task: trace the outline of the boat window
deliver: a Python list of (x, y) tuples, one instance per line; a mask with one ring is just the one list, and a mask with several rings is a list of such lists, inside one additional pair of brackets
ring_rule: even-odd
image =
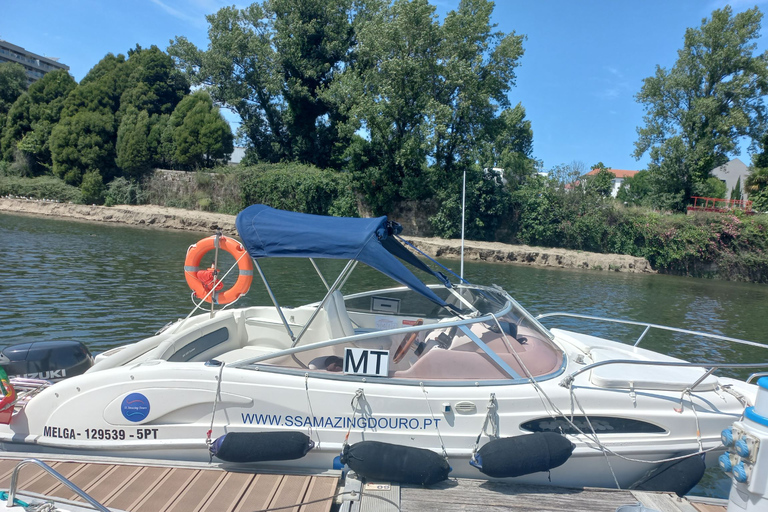
[[(421, 295), (406, 289), (384, 290), (371, 294), (364, 294), (346, 298), (345, 303), (348, 312), (398, 315), (440, 319), (453, 317), (455, 313), (430, 301)], [(431, 287), (432, 291), (447, 303), (462, 311), (469, 313), (471, 309), (467, 307), (467, 303), (482, 314), (500, 311), (507, 304), (507, 295), (492, 289), (480, 289), (464, 286), (455, 286), (453, 292), (443, 287)], [(455, 294), (462, 295), (460, 300)]]
[[(452, 316), (450, 312), (421, 295), (408, 290), (389, 290), (378, 293), (345, 299), (345, 305), (348, 312), (383, 314), (402, 316), (438, 318), (440, 316)], [(443, 290), (433, 290), (439, 296), (445, 300)]]
[[(282, 356), (263, 361), (269, 364), (329, 373), (341, 373), (347, 356), (345, 349), (365, 349), (379, 362), (383, 351), (387, 364), (386, 377), (402, 379), (427, 380), (465, 380), (471, 382), (485, 380), (505, 380), (513, 378), (468, 336), (456, 326), (444, 326), (445, 321), (426, 325), (424, 329), (417, 332), (394, 335), (384, 335), (362, 340), (298, 352), (290, 356)], [(473, 335), (478, 338), (519, 376), (531, 375), (536, 377), (555, 373), (562, 367), (563, 354), (546, 336), (523, 325), (517, 326), (509, 317), (501, 317), (502, 332), (495, 323), (475, 322), (468, 325)], [(358, 350), (356, 357), (363, 357)]]
[(598, 434), (661, 433), (666, 433), (666, 430), (656, 425), (643, 421), (625, 418), (602, 416), (577, 416), (567, 418), (560, 416), (536, 419), (522, 424), (521, 429), (531, 432), (557, 432), (563, 434), (575, 435), (580, 434), (579, 430), (590, 435), (593, 429)]

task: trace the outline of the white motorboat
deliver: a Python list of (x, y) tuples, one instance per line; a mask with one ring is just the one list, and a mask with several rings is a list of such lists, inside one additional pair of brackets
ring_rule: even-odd
[[(17, 386), (0, 429), (2, 450), (97, 454), (108, 456), (245, 463), (257, 468), (293, 467), (325, 469), (344, 462), (364, 476), (429, 484), (446, 476), (450, 464), (451, 476), (478, 478), (512, 478), (522, 482), (574, 486), (670, 488), (685, 493), (703, 473), (702, 459), (714, 465), (723, 449), (720, 432), (741, 417), (756, 395), (756, 386), (714, 374), (716, 369), (747, 365), (693, 364), (635, 346), (561, 329), (548, 329), (499, 287), (450, 283), (444, 275), (431, 269), (398, 241), (399, 226), (383, 217), (374, 219), (335, 218), (285, 212), (255, 204), (241, 212), (236, 221), (242, 243), (217, 235), (189, 248), (184, 273), (200, 300), (231, 304), (249, 288), (255, 264), (274, 305), (204, 311), (173, 323), (157, 335), (101, 353), (87, 372), (55, 382), (11, 379)], [(320, 301), (299, 307), (280, 307), (258, 262), (269, 257), (308, 257), (328, 291)], [(403, 286), (344, 295), (339, 291), (359, 261), (397, 280)], [(221, 275), (200, 270), (201, 256), (210, 250), (230, 252), (236, 260), (237, 282), (228, 290), (220, 290)], [(24, 356), (5, 365), (28, 364), (25, 376), (64, 377), (68, 369), (48, 367), (58, 358), (47, 351), (43, 361), (30, 361), (30, 346)], [(314, 263), (320, 257), (350, 261), (330, 285)], [(437, 279), (440, 284), (425, 286), (401, 260)], [(66, 358), (75, 366), (77, 350), (66, 346)], [(722, 342), (761, 344), (707, 334)]]

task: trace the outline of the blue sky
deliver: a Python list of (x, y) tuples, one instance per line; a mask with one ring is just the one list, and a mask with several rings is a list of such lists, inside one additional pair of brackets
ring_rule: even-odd
[[(642, 84), (642, 79), (654, 75), (656, 65), (671, 67), (675, 62), (686, 28), (700, 26), (702, 18), (728, 3), (738, 12), (754, 6), (756, 2), (714, 0), (497, 0), (493, 18), (499, 30), (526, 35), (525, 54), (517, 71), (517, 83), (508, 96), (513, 104), (522, 102), (534, 131), (534, 157), (543, 161), (545, 170), (557, 165), (577, 161), (589, 166), (600, 161), (615, 169), (641, 170), (648, 163), (647, 155), (637, 162), (632, 156), (637, 129), (642, 123), (643, 108), (634, 99)], [(99, 0), (3, 0), (0, 22), (0, 38), (39, 54), (60, 58), (78, 82), (106, 53), (125, 53), (137, 43), (145, 47), (154, 44), (165, 50), (172, 38), (182, 34), (200, 47), (207, 47), (207, 23), (204, 16), (232, 3), (218, 0), (129, 0), (118, 2)], [(460, 0), (431, 0), (440, 17), (457, 6)], [(768, 39), (763, 34), (758, 43), (758, 51), (768, 50)], [(744, 146), (740, 158), (749, 165), (749, 156)], [(768, 11), (768, 0), (757, 2), (763, 12)], [(762, 34), (766, 33), (768, 20), (764, 19)]]

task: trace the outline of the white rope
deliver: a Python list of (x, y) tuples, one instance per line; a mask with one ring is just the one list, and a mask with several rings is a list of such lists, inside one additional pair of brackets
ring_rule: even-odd
[[(479, 434), (476, 439), (475, 445), (470, 459), (476, 461), (476, 455), (479, 448), (480, 439), (484, 433), (489, 439), (498, 438), (498, 425), (495, 414), (498, 407), (496, 399), (495, 393), (491, 393), (487, 406), (487, 410), (485, 418)], [(487, 427), (489, 423), (491, 423), (493, 432), (490, 435), (487, 431)]]
[(440, 442), (443, 456), (447, 462), (448, 457), (444, 442), (439, 429), (438, 424), (436, 420), (430, 405), (428, 397), (428, 393), (426, 390), (423, 382), (420, 382), (420, 386), (423, 393), (434, 425)]
[[(309, 377), (309, 373), (305, 373), (305, 391), (307, 400), (308, 408), (310, 415), (313, 419), (315, 417), (311, 403), (308, 385)], [(318, 444), (320, 443), (319, 432), (316, 430), (314, 430), (317, 440)], [(310, 438), (313, 430), (310, 424), (309, 430)]]
[(213, 407), (211, 415), (211, 421), (209, 429), (207, 433), (206, 440), (206, 444), (209, 449), (209, 454), (210, 458), (209, 463), (212, 459), (213, 455), (210, 449), (212, 444), (211, 438), (212, 434), (216, 410), (220, 395), (221, 386), (223, 378), (223, 373), (224, 365), (222, 362), (219, 368), (217, 387), (213, 403)]
[(349, 445), (348, 441), (354, 421), (358, 406), (359, 406), (360, 400), (364, 396), (364, 392), (363, 388), (358, 388), (350, 403), (352, 410), (352, 416), (347, 433), (344, 439), (342, 447), (342, 454), (345, 447)]
[[(573, 406), (574, 400), (592, 430), (592, 434), (585, 432), (580, 428), (560, 410), (549, 397), (534, 378), (529, 370), (516, 352), (512, 349), (511, 351), (535, 389), (549, 404), (559, 417), (561, 417), (577, 432), (593, 442), (598, 448), (591, 447), (587, 443), (587, 447), (601, 450), (601, 451), (631, 462), (655, 464), (680, 460), (700, 454), (719, 449), (718, 445), (714, 447), (704, 450), (699, 439), (700, 451), (695, 453), (663, 459), (655, 460), (648, 460), (631, 458), (617, 453), (601, 442), (593, 428), (586, 413), (575, 395), (572, 382), (569, 386), (569, 390), (571, 397), (571, 418), (574, 414)], [(495, 320), (499, 330), (508, 346), (510, 346), (509, 341), (496, 316), (492, 313), (491, 315)], [(696, 417), (697, 427), (697, 433), (699, 432), (698, 425), (698, 417)]]

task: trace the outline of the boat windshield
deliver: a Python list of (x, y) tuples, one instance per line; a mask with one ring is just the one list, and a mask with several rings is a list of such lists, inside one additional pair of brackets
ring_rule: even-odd
[(320, 328), (307, 335), (293, 350), (275, 353), (274, 357), (261, 359), (258, 364), (298, 369), (328, 376), (355, 375), (379, 377), (385, 380), (400, 379), (474, 382), (479, 381), (537, 378), (556, 374), (561, 369), (564, 354), (551, 340), (551, 334), (501, 289), (458, 285), (455, 290), (435, 288), (435, 292), (448, 303), (460, 308), (464, 314), (456, 315), (406, 288), (400, 288), (355, 294), (342, 298), (339, 292), (325, 306), (319, 325), (326, 324), (329, 335), (319, 340)]

